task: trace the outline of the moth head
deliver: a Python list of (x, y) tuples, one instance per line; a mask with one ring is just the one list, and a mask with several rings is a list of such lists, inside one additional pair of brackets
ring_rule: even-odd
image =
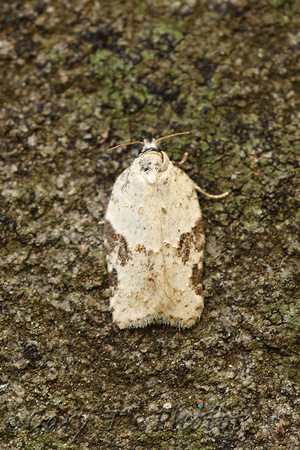
[(145, 139), (143, 148), (141, 154), (140, 154), (138, 163), (141, 174), (146, 181), (150, 184), (154, 184), (160, 176), (167, 168), (169, 163), (169, 159), (167, 154), (158, 149), (155, 141), (148, 142)]
[[(169, 165), (170, 161), (166, 153), (163, 152), (157, 148), (157, 143), (162, 140), (175, 136), (188, 134), (191, 132), (181, 132), (162, 137), (151, 141), (144, 140), (144, 142), (138, 141), (129, 142), (123, 145), (139, 144), (144, 146), (138, 158), (133, 164), (138, 164), (141, 174), (148, 183), (154, 184), (161, 174), (166, 171)], [(122, 144), (115, 146), (107, 150), (112, 150), (122, 146)]]

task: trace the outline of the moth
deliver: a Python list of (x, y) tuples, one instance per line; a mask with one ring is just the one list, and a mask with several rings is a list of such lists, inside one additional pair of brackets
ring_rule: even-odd
[(104, 230), (104, 244), (111, 292), (110, 299), (110, 307), (114, 321), (120, 328), (143, 327), (154, 322), (185, 328), (192, 327), (203, 312), (202, 273), (204, 250), (204, 232), (201, 211), (196, 190), (211, 198), (224, 198), (228, 193), (215, 196), (206, 193), (193, 182), (184, 171), (172, 163), (166, 153), (158, 149), (157, 144), (161, 140), (175, 135), (171, 135), (156, 140), (139, 142), (143, 147), (141, 153), (126, 170), (122, 172), (115, 182), (105, 215)]

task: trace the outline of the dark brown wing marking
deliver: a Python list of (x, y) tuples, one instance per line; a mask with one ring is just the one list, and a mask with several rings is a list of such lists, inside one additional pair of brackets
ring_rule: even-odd
[(121, 267), (127, 264), (128, 260), (132, 259), (132, 255), (128, 247), (127, 241), (126, 241), (125, 237), (117, 233), (116, 232), (109, 221), (105, 221), (104, 228), (104, 242), (105, 252), (108, 257), (116, 248), (118, 252), (118, 257)]
[(202, 278), (202, 266), (201, 268), (196, 264), (194, 264), (192, 268), (192, 274), (190, 280), (192, 288), (194, 289), (197, 295), (203, 295)]
[(182, 260), (184, 264), (189, 260), (190, 254), (191, 249), (195, 249), (198, 253), (203, 250), (204, 242), (204, 229), (201, 217), (196, 223), (189, 233), (183, 233), (180, 237), (179, 245), (177, 251), (178, 255)]

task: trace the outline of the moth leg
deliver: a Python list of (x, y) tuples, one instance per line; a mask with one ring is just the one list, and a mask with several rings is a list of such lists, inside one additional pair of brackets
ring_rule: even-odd
[(213, 199), (218, 199), (226, 197), (228, 194), (229, 196), (229, 192), (226, 192), (222, 194), (218, 195), (212, 195), (207, 193), (194, 183), (195, 190), (196, 190), (206, 197), (206, 198)]

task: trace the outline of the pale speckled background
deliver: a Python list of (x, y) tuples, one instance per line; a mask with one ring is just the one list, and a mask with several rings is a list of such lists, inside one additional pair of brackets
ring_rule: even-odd
[[(0, 100), (1, 104), (0, 195), (0, 287), (1, 313), (0, 446), (4, 449), (122, 449), (298, 449), (300, 445), (299, 418), (299, 265), (299, 243), (297, 239), (299, 127), (299, 6), (297, 1), (261, 0), (154, 1), (150, 2), (44, 1), (2, 2), (0, 15)], [(222, 201), (201, 200), (207, 239), (204, 279), (205, 307), (201, 320), (192, 330), (182, 331), (161, 326), (121, 331), (113, 324), (108, 309), (108, 285), (103, 253), (101, 221), (114, 180), (137, 153), (130, 148), (107, 155), (106, 148), (124, 141), (189, 130), (193, 130), (193, 136), (166, 141), (162, 146), (173, 160), (179, 160), (186, 149), (190, 154), (184, 168), (191, 178), (208, 192), (219, 193), (230, 188), (232, 194)]]

